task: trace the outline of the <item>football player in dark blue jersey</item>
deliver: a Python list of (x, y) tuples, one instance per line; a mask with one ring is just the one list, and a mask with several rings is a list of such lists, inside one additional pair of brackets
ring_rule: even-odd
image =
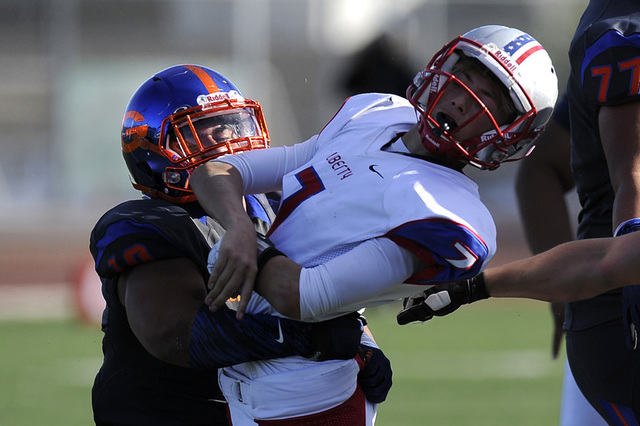
[[(90, 246), (106, 303), (102, 324), (104, 360), (93, 386), (92, 401), (95, 423), (101, 425), (227, 425), (226, 405), (217, 384), (217, 368), (252, 360), (290, 356), (352, 358), (358, 346), (362, 324), (354, 317), (312, 325), (268, 315), (246, 315), (242, 321), (236, 320), (236, 313), (228, 307), (212, 314), (204, 303), (208, 276), (207, 257), (211, 247), (225, 231), (203, 212), (189, 186), (191, 172), (195, 166), (217, 156), (269, 147), (269, 136), (261, 107), (257, 102), (244, 98), (228, 79), (211, 69), (194, 65), (178, 65), (161, 71), (141, 85), (131, 98), (124, 115), (121, 138), (123, 155), (131, 175), (133, 186), (144, 194), (144, 198), (125, 202), (108, 211), (97, 223), (91, 234)], [(274, 215), (266, 195), (245, 196), (246, 210), (259, 233), (265, 234)], [(341, 340), (332, 346), (331, 336)]]
[[(640, 4), (633, 0), (591, 0), (580, 21), (569, 51), (571, 71), (567, 92), (569, 97), (572, 147), (572, 168), (582, 209), (579, 216), (578, 239), (618, 236), (640, 228), (632, 225), (640, 215), (640, 35)], [(567, 355), (577, 383), (589, 401), (610, 424), (639, 424), (640, 417), (640, 351), (633, 349), (637, 347), (638, 307), (638, 286), (629, 286), (591, 299), (569, 303), (566, 310), (565, 327), (567, 331)]]

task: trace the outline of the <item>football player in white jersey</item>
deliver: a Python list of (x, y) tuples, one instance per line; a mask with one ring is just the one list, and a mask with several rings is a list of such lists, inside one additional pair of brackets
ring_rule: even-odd
[[(315, 321), (410, 296), (432, 284), (470, 278), (481, 272), (496, 250), (496, 232), (492, 216), (480, 200), (476, 183), (461, 172), (467, 164), (492, 171), (503, 162), (519, 159), (527, 155), (551, 114), (557, 95), (557, 79), (549, 55), (533, 37), (519, 30), (500, 26), (483, 26), (464, 34), (443, 47), (414, 79), (405, 98), (389, 94), (371, 93), (350, 97), (320, 133), (299, 144), (226, 157), (200, 166), (193, 174), (191, 184), (203, 207), (228, 230), (220, 245), (209, 283), (211, 291), (205, 300), (214, 311), (228, 299), (240, 295), (237, 317), (242, 318), (243, 312), (276, 312), (292, 318)], [(285, 425), (302, 424), (344, 424), (341, 413), (350, 412), (352, 424), (374, 424), (375, 408), (365, 402), (355, 382), (359, 366), (355, 360), (312, 363), (297, 357), (248, 363), (221, 370), (218, 378), (228, 401), (233, 424)], [(256, 263), (256, 234), (242, 212), (242, 194), (268, 191), (282, 189), (282, 205), (268, 235), (275, 247), (266, 248)]]

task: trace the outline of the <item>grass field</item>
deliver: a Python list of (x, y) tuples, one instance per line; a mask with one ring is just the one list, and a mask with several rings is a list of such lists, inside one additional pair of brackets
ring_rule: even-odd
[[(447, 318), (438, 318), (422, 325), (395, 326), (395, 307), (384, 307), (368, 310), (367, 317), (378, 341), (392, 361), (394, 372), (394, 386), (387, 401), (379, 408), (378, 425), (431, 425), (446, 426), (483, 425), (500, 426), (504, 425), (535, 426), (558, 424), (563, 361), (550, 359), (551, 320), (546, 303), (489, 300), (462, 309)], [(98, 329), (70, 320), (0, 321), (0, 426), (27, 425), (91, 425), (90, 389), (94, 374), (100, 363), (100, 344), (101, 334)]]

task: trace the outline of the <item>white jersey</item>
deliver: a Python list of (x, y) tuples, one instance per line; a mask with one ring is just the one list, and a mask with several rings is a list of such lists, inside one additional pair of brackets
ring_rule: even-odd
[(420, 257), (426, 266), (409, 281), (413, 283), (445, 282), (475, 275), (495, 251), (495, 226), (488, 210), (480, 200), (476, 183), (460, 172), (418, 158), (382, 150), (385, 145), (415, 124), (415, 110), (405, 99), (387, 95), (364, 95), (350, 99), (319, 135), (316, 142), (317, 151), (311, 160), (284, 176), (282, 187), (282, 201), (277, 218), (268, 235), (278, 248), (302, 266), (308, 267), (320, 264), (371, 238), (387, 237)]
[[(322, 316), (327, 317), (415, 294), (420, 288), (415, 286), (456, 280), (476, 276), (496, 251), (496, 234), (494, 222), (487, 209), (480, 200), (476, 183), (462, 173), (413, 156), (388, 151), (388, 145), (417, 123), (414, 108), (403, 98), (391, 95), (367, 94), (351, 97), (318, 136), (306, 142), (306, 148), (297, 152), (282, 150), (287, 159), (275, 165), (273, 156), (263, 150), (222, 158), (240, 169), (244, 181), (261, 180), (261, 175), (247, 176), (246, 163), (256, 168), (252, 158), (268, 158), (270, 168), (281, 169), (282, 202), (269, 236), (279, 250), (305, 268), (313, 268), (349, 254), (355, 248), (372, 239), (387, 238), (421, 260), (419, 268), (398, 281), (384, 283), (383, 287), (361, 298), (353, 297), (351, 303), (331, 307), (332, 313), (322, 312)], [(230, 391), (241, 376), (243, 383), (272, 381), (281, 374), (283, 380), (294, 371), (305, 372), (298, 391), (282, 393), (283, 398), (315, 399), (305, 390), (317, 387), (317, 381), (324, 381), (321, 376), (339, 366), (346, 368), (354, 361), (332, 361), (328, 369), (298, 357), (292, 359), (253, 362), (223, 370), (220, 376), (222, 388)], [(261, 298), (253, 297), (248, 308), (252, 312), (274, 312)], [(358, 370), (352, 369), (344, 388), (333, 392), (349, 397)], [(243, 408), (255, 414), (261, 408), (251, 408), (245, 403)], [(242, 407), (230, 400), (231, 407)]]

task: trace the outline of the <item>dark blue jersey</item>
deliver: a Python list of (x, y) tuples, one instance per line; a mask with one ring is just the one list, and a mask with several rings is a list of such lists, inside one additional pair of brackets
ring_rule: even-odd
[[(226, 406), (219, 390), (216, 373), (189, 369), (167, 364), (153, 357), (142, 347), (129, 326), (126, 312), (117, 295), (116, 286), (120, 273), (141, 263), (170, 258), (190, 258), (202, 272), (202, 285), (206, 286), (208, 274), (206, 267), (208, 253), (212, 244), (218, 240), (223, 232), (221, 226), (205, 215), (197, 204), (177, 205), (161, 200), (141, 199), (122, 203), (106, 213), (98, 222), (91, 234), (90, 249), (96, 263), (96, 269), (102, 281), (106, 307), (103, 317), (103, 346), (104, 360), (93, 386), (93, 402), (94, 418), (97, 423), (167, 425), (226, 425)], [(265, 197), (247, 197), (247, 206), (258, 231), (265, 233), (273, 214)]]

